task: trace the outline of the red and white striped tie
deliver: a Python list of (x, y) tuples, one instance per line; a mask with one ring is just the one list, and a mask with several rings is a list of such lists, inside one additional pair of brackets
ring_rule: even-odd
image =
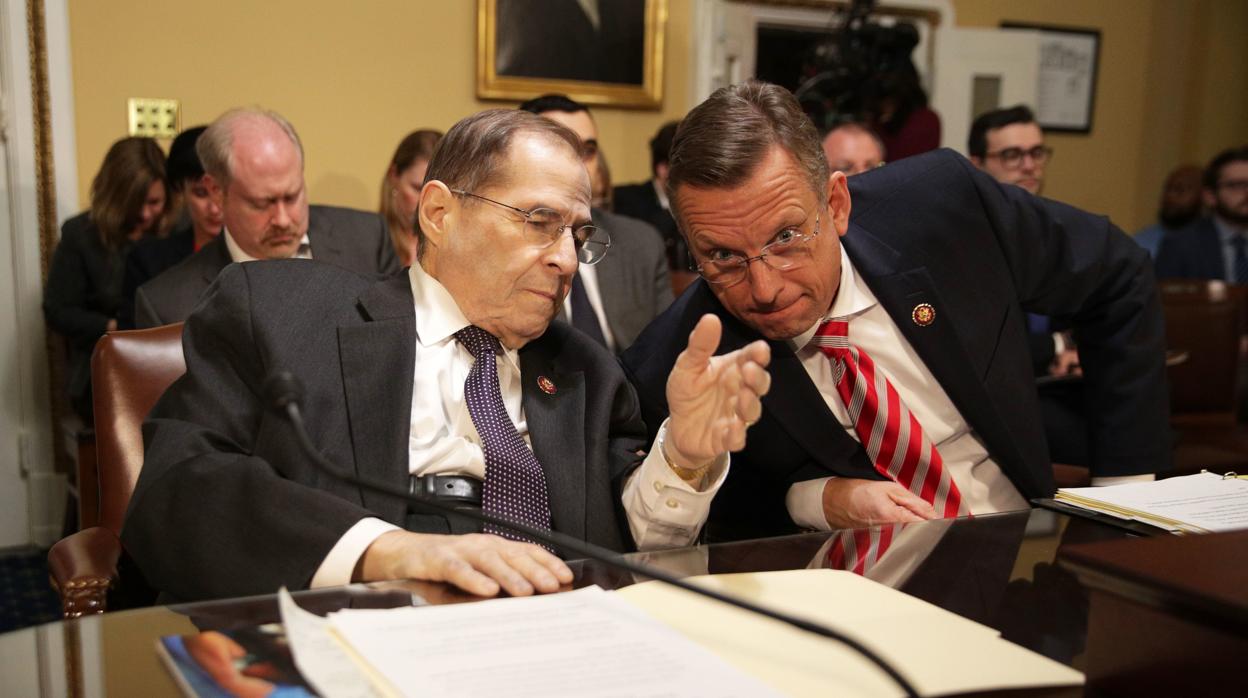
[(940, 517), (946, 518), (968, 513), (958, 489), (935, 446), (927, 438), (918, 421), (901, 401), (897, 392), (885, 376), (877, 371), (869, 355), (848, 343), (848, 322), (843, 318), (834, 318), (821, 324), (812, 341), (832, 361), (834, 378), (838, 392), (848, 411), (862, 445), (879, 473), (895, 481), (932, 505)]
[(827, 552), (827, 568), (846, 570), (863, 576), (882, 558), (894, 539), (907, 524), (892, 524), (866, 529), (851, 529), (838, 532)]

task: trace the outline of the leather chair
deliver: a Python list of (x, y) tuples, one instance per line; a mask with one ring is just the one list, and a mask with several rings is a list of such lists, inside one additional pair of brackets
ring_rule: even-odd
[(1166, 280), (1159, 285), (1166, 325), (1167, 346), (1172, 350), (1186, 351), (1189, 355), (1186, 361), (1169, 369), (1172, 426), (1176, 434), (1175, 473), (1192, 473), (1204, 468), (1216, 471), (1248, 469), (1248, 429), (1237, 421), (1243, 363), (1242, 343), (1246, 327), (1245, 318), (1248, 311), (1248, 286), (1230, 285), (1221, 281)]
[[(49, 551), (48, 560), (52, 584), (61, 596), (64, 618), (107, 611), (109, 593), (120, 581), (118, 568), (123, 552), (119, 537), (125, 513), (143, 462), (144, 446), (141, 430), (143, 420), (167, 387), (185, 372), (181, 340), (182, 323), (152, 329), (110, 332), (98, 341), (92, 356), (92, 379), (98, 470), (98, 524), (83, 529), (57, 542)], [(83, 493), (92, 488), (79, 484)]]

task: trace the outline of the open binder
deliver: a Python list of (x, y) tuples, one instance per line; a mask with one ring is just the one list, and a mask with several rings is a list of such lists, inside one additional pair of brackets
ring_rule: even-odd
[(1061, 488), (1053, 500), (1039, 500), (1037, 504), (1106, 521), (1115, 521), (1132, 531), (1155, 533), (1162, 531), (1183, 535), (1248, 529), (1248, 478), (1233, 473), (1219, 474), (1203, 472), (1198, 474), (1149, 482), (1100, 487)]

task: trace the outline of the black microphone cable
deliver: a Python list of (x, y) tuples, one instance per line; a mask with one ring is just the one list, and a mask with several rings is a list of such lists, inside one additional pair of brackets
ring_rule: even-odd
[(426, 498), (415, 496), (401, 488), (366, 480), (343, 470), (320, 454), (311, 442), (302, 419), (300, 407), (302, 388), (295, 375), (283, 371), (272, 375), (265, 381), (264, 394), (270, 407), (285, 415), (300, 447), (316, 467), (337, 479), (377, 493), (399, 497), (420, 507), (448, 516), (458, 516), (512, 531), (562, 551), (598, 561), (646, 577), (755, 613), (846, 645), (877, 666), (902, 688), (907, 697), (917, 698), (920, 694), (900, 673), (883, 658), (856, 640), (836, 630), (783, 612), (770, 609), (718, 591), (701, 587), (658, 568), (626, 559), (616, 552), (556, 531), (545, 531), (478, 511), (458, 509)]

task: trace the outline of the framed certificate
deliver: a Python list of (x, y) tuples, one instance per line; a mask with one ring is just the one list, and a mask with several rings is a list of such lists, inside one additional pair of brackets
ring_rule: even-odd
[(1035, 30), (1040, 34), (1036, 115), (1039, 124), (1047, 131), (1078, 133), (1090, 133), (1092, 126), (1101, 34), (1099, 30), (1070, 28), (1009, 22), (1002, 22), (1002, 28)]

